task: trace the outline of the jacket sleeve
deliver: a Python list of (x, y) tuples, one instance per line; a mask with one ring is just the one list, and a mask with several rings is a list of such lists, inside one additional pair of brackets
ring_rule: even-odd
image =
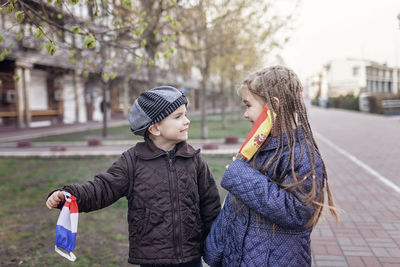
[[(243, 202), (247, 206), (263, 216), (268, 220), (284, 228), (303, 228), (312, 216), (314, 211), (313, 206), (302, 204), (294, 194), (283, 189), (271, 181), (267, 176), (250, 166), (247, 162), (236, 160), (230, 164), (223, 177), (221, 185)], [(304, 169), (299, 173), (306, 173), (309, 171)], [(306, 165), (302, 167), (307, 169)]]
[(64, 190), (70, 193), (76, 197), (79, 210), (79, 212), (87, 212), (97, 210), (108, 206), (112, 204), (122, 197), (125, 196), (128, 191), (129, 186), (128, 163), (124, 153), (121, 157), (117, 159), (107, 171), (96, 175), (92, 181), (89, 181), (83, 184), (72, 184), (64, 186), (62, 190)]
[(218, 215), (221, 208), (219, 193), (213, 176), (208, 166), (199, 154), (198, 156), (198, 189), (200, 200), (200, 211), (202, 220), (205, 227), (204, 238), (208, 233), (212, 223)]
[[(209, 266), (213, 267), (222, 266), (223, 252), (226, 241), (226, 237), (225, 232), (226, 234), (228, 211), (227, 204), (226, 202), (224, 206), (218, 216), (211, 226), (210, 232), (207, 237), (205, 241), (204, 252), (204, 260)], [(227, 197), (227, 203), (229, 198), (229, 194)]]

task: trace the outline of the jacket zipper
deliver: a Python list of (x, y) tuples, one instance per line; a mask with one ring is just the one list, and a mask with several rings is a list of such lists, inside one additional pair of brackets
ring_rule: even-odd
[(169, 158), (169, 169), (172, 188), (172, 193), (173, 215), (173, 223), (174, 231), (173, 229), (174, 242), (175, 252), (179, 262), (180, 264), (182, 261), (182, 255), (180, 231), (178, 204), (176, 177), (174, 174), (173, 166), (173, 162), (171, 158)]

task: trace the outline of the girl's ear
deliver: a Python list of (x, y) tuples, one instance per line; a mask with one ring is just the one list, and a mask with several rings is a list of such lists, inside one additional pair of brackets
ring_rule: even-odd
[(280, 105), (280, 100), (276, 97), (274, 97), (274, 101), (277, 108), (279, 111)]
[(148, 128), (149, 133), (150, 133), (155, 136), (160, 136), (160, 130), (157, 123), (152, 125)]

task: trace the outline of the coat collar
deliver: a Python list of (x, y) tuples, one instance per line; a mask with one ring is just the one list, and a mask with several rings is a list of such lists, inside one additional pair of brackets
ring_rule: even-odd
[[(167, 152), (161, 149), (154, 144), (153, 141), (148, 138), (145, 138), (144, 142), (137, 143), (136, 146), (136, 154), (139, 158), (146, 159), (153, 159), (164, 155), (168, 156)], [(176, 145), (176, 151), (175, 156), (186, 157), (192, 157), (199, 153), (200, 149), (196, 150), (190, 145), (185, 141), (181, 142)]]
[[(275, 150), (277, 147), (278, 149), (279, 137), (277, 136), (273, 137), (268, 137), (265, 142), (266, 142), (266, 146), (261, 149), (261, 151), (264, 151)], [(300, 126), (293, 130), (296, 140), (297, 143), (305, 138), (302, 127)], [(288, 142), (286, 133), (282, 134), (281, 142), (283, 142), (283, 145), (286, 146)]]

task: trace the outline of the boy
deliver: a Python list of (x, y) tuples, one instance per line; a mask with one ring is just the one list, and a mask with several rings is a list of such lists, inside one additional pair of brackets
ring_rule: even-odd
[[(80, 185), (74, 184), (64, 186), (62, 190), (67, 191), (77, 198), (78, 207), (80, 212), (88, 212), (109, 206), (120, 198), (125, 196), (128, 200), (129, 241), (130, 245), (128, 263), (139, 264), (143, 267), (159, 264), (163, 266), (202, 266), (201, 259), (203, 247), (203, 242), (208, 233), (212, 223), (220, 211), (220, 198), (213, 177), (207, 165), (199, 154), (200, 150), (194, 150), (192, 146), (186, 143), (190, 121), (186, 118), (186, 109), (187, 99), (178, 89), (168, 86), (161, 86), (142, 93), (134, 103), (129, 114), (130, 127), (134, 134), (144, 136), (144, 141), (124, 152), (120, 158), (104, 173), (96, 175), (94, 180)], [(61, 208), (64, 201), (64, 194), (58, 190), (51, 194), (46, 203), (49, 209), (54, 207)]]

